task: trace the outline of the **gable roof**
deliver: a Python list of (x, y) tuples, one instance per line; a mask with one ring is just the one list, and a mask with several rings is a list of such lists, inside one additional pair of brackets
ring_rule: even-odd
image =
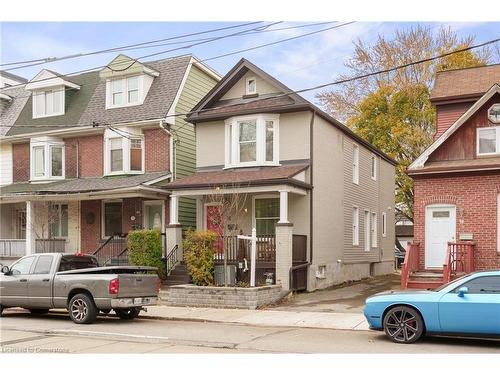
[(10, 100), (0, 99), (0, 136), (4, 136), (9, 131), (10, 127), (14, 124), (26, 103), (29, 97), (26, 92), (22, 87), (15, 87), (11, 88), (5, 88), (1, 89), (1, 93), (10, 97)]
[(478, 67), (437, 72), (433, 88), (431, 92), (431, 101), (437, 101), (449, 99), (469, 98), (478, 98), (488, 91), (493, 85), (500, 82), (500, 64)]
[(21, 83), (25, 83), (29, 81), (25, 78), (15, 74), (2, 70), (0, 70), (0, 76), (2, 77), (9, 78), (15, 81), (17, 81)]
[[(264, 111), (269, 112), (287, 112), (303, 110), (309, 110), (321, 117), (332, 125), (336, 127), (345, 134), (384, 159), (393, 165), (397, 164), (395, 161), (383, 152), (359, 136), (346, 126), (301, 96), (296, 93), (278, 80), (246, 59), (242, 58), (207, 94), (192, 110), (187, 117), (188, 121), (195, 124), (207, 121), (223, 119), (241, 114), (259, 113)], [(252, 96), (248, 98), (232, 99), (229, 104), (218, 105), (213, 106), (239, 79), (245, 75), (249, 71), (251, 71), (269, 82), (280, 91), (275, 94), (261, 95), (256, 98)]]
[(408, 168), (408, 172), (417, 171), (424, 168), (426, 162), (430, 155), (442, 145), (452, 135), (495, 94), (500, 94), (500, 84), (494, 84), (488, 91), (467, 110), (464, 114), (425, 150)]

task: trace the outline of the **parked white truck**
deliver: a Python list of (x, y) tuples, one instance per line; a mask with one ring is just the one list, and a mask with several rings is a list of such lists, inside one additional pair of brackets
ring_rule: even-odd
[(96, 257), (85, 255), (73, 255), (57, 253), (46, 253), (26, 256), (21, 258), (10, 266), (2, 266), (0, 276), (0, 316), (4, 308), (11, 307), (20, 307), (28, 309), (34, 314), (46, 314), (50, 309), (63, 308), (67, 309), (73, 322), (80, 324), (87, 324), (95, 321), (99, 311), (108, 313), (113, 309), (118, 317), (125, 319), (133, 319), (138, 316), (143, 306), (154, 305), (158, 302), (158, 295), (161, 281), (155, 273), (156, 267), (133, 267), (129, 266), (105, 267), (99, 267)]

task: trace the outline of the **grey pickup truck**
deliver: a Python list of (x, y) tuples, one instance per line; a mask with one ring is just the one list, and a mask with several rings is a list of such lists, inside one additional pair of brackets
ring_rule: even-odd
[(92, 323), (96, 318), (99, 310), (107, 314), (113, 309), (118, 317), (125, 319), (133, 319), (138, 316), (144, 306), (157, 304), (160, 281), (155, 273), (156, 267), (99, 267), (96, 257), (85, 255), (73, 255), (57, 253), (46, 253), (26, 256), (21, 258), (9, 267), (2, 265), (0, 276), (0, 316), (5, 307), (20, 307), (28, 309), (34, 314), (41, 314), (48, 313), (49, 309), (66, 308), (71, 318), (75, 323), (82, 324)]

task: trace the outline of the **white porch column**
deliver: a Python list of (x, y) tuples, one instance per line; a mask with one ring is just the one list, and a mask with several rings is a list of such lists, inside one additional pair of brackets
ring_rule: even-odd
[(176, 195), (171, 195), (170, 198), (170, 216), (169, 225), (177, 225), (179, 224), (178, 219), (178, 196)]
[(26, 255), (32, 254), (36, 253), (35, 252), (36, 237), (34, 228), (35, 226), (35, 213), (34, 202), (30, 201), (26, 201)]
[(286, 291), (291, 289), (290, 280), (290, 270), (292, 266), (292, 259), (293, 225), (292, 223), (282, 223), (278, 222), (275, 227), (276, 257), (276, 283), (281, 285), (283, 290)]
[(279, 223), (289, 223), (288, 218), (288, 191), (286, 190), (281, 190), (279, 191), (280, 195), (280, 218), (278, 222)]

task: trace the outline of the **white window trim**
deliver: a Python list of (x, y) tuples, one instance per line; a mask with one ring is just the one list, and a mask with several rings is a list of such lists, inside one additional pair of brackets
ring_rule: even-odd
[[(351, 214), (352, 216), (352, 245), (355, 246), (359, 246), (359, 208), (358, 206), (354, 206), (353, 205)], [(353, 214), (356, 213), (356, 215)]]
[[(136, 135), (132, 135), (128, 137), (121, 137), (122, 141), (123, 163), (123, 167), (121, 171), (111, 171), (111, 162), (110, 158), (111, 144), (111, 140), (114, 139), (120, 138), (119, 134), (114, 133), (111, 135), (106, 135), (104, 141), (104, 173), (106, 176), (119, 175), (128, 174), (126, 175), (139, 174), (144, 174), (145, 168), (145, 142), (144, 135), (140, 134)], [(142, 144), (141, 169), (140, 171), (132, 170), (130, 168), (130, 155), (131, 139), (141, 139)]]
[(382, 212), (382, 237), (386, 237), (387, 235), (387, 216), (386, 212)]
[(352, 161), (352, 182), (355, 184), (359, 185), (359, 147), (357, 144), (353, 144), (352, 155), (353, 160)]
[(105, 212), (105, 203), (118, 203), (118, 202), (122, 203), (122, 230), (123, 228), (123, 200), (121, 199), (109, 199), (107, 200), (102, 200), (101, 203), (101, 239), (108, 239), (106, 238), (110, 237), (105, 235), (105, 216), (104, 218)]
[[(52, 206), (57, 207), (58, 218), (59, 228), (59, 233), (63, 232), (62, 231), (62, 210), (61, 206), (64, 205), (68, 206), (67, 207), (68, 213), (67, 221), (68, 219), (68, 235), (66, 236), (61, 236), (63, 235), (51, 237), (57, 239), (68, 239), (69, 235), (69, 204), (66, 202), (56, 202), (58, 203), (53, 203)], [(49, 232), (50, 230), (50, 223), (49, 225)]]
[(148, 224), (149, 226), (148, 219), (146, 213), (146, 206), (162, 205), (160, 206), (162, 207), (161, 214), (162, 226), (161, 231), (164, 231), (166, 223), (165, 222), (165, 201), (163, 200), (144, 200), (143, 203), (143, 210), (142, 214), (143, 218), (143, 226), (145, 229)]
[[(482, 156), (499, 155), (500, 153), (500, 126), (490, 126), (488, 127), (481, 127), (476, 129), (476, 152), (477, 156)], [(480, 153), (479, 148), (479, 136), (482, 131), (486, 131), (488, 130), (495, 130), (496, 136), (496, 152), (490, 153)]]
[[(247, 77), (245, 81), (245, 89), (246, 95), (252, 95), (257, 93), (257, 81), (255, 77)], [(249, 83), (252, 79), (255, 83), (255, 90), (253, 91), (249, 91)]]
[[(59, 87), (46, 88), (37, 90), (32, 93), (32, 115), (33, 119), (40, 118), (53, 117), (63, 115), (65, 114), (65, 89), (64, 85)], [(36, 100), (36, 96), (42, 93), (44, 94), (49, 91), (53, 93), (53, 92), (58, 91), (62, 91), (60, 106), (60, 112), (55, 112), (48, 114), (39, 114), (37, 106), (38, 101)]]
[[(135, 106), (143, 104), (145, 98), (144, 91), (144, 75), (132, 75), (113, 79), (106, 79), (106, 109), (129, 107)], [(113, 104), (112, 85), (112, 81), (116, 80), (123, 80), (123, 104), (118, 104), (120, 105)], [(138, 77), (138, 101), (131, 103), (128, 102), (128, 78)]]
[(366, 252), (370, 251), (371, 245), (370, 247), (371, 237), (371, 226), (370, 222), (371, 214), (369, 210), (364, 210), (364, 251)]
[[(370, 163), (370, 169), (371, 179), (375, 181), (377, 180), (377, 176), (378, 162), (377, 158), (375, 154), (371, 154)], [(374, 164), (371, 163), (375, 162), (374, 163)]]
[[(280, 195), (278, 194), (262, 194), (260, 195), (256, 195), (252, 197), (252, 228), (256, 228), (256, 218), (255, 201), (261, 199), (269, 199), (271, 198), (280, 200)], [(278, 218), (279, 221), (279, 215), (277, 218)], [(269, 219), (271, 218), (266, 218)]]
[(373, 248), (377, 248), (378, 246), (378, 217), (377, 213), (373, 212), (372, 211), (370, 221), (371, 247)]
[[(30, 181), (64, 180), (65, 178), (65, 146), (64, 141), (46, 140), (40, 140), (36, 141), (30, 142)], [(52, 176), (52, 170), (51, 166), (52, 162), (52, 158), (51, 147), (55, 146), (62, 148), (62, 176)], [(44, 147), (44, 176), (35, 176), (35, 156), (33, 151), (34, 147)]]
[[(230, 168), (254, 166), (279, 166), (279, 114), (255, 114), (257, 115), (242, 116), (229, 118), (225, 122), (225, 168)], [(251, 121), (256, 120), (256, 161), (244, 162), (239, 162), (239, 130), (238, 123), (244, 121)], [(266, 121), (273, 121), (274, 125), (273, 150), (273, 161), (266, 161), (266, 129), (265, 125)]]

